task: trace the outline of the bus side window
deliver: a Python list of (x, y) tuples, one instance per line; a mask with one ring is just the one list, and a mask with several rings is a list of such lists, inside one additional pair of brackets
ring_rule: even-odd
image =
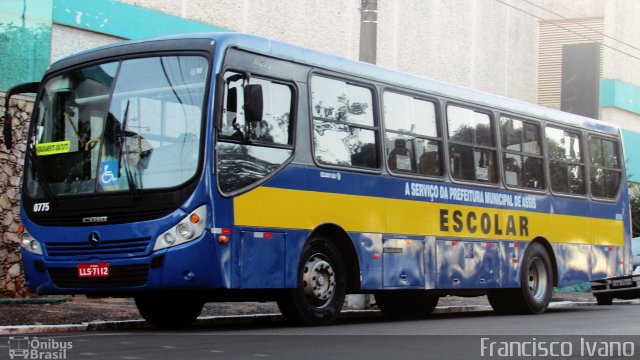
[[(294, 95), (293, 87), (288, 83), (274, 79), (263, 78), (256, 75), (247, 80), (244, 74), (230, 71), (224, 74), (224, 95), (221, 126), (218, 132), (217, 153), (218, 185), (225, 194), (246, 188), (276, 171), (293, 154), (292, 115)], [(257, 110), (251, 116), (257, 117), (250, 121), (246, 106), (250, 96)]]
[(436, 108), (433, 102), (402, 94), (389, 91), (385, 91), (383, 96), (384, 108), (384, 119), (386, 127), (385, 137), (387, 152), (388, 167), (390, 171), (396, 173), (432, 176), (441, 176), (442, 168), (440, 152), (441, 148), (441, 137), (436, 115)]
[(541, 136), (541, 130), (540, 125), (532, 122), (527, 122), (516, 119), (500, 117), (500, 132), (503, 155), (503, 165), (505, 184), (509, 186), (537, 189), (544, 189), (544, 176)]
[(551, 189), (556, 192), (571, 194), (582, 195), (586, 194), (584, 174), (585, 167), (584, 160), (582, 153), (582, 141), (579, 133), (572, 131), (548, 126), (545, 131), (549, 157), (549, 171), (551, 183)]
[(495, 139), (493, 129), (493, 118), (488, 114), (457, 106), (448, 105), (447, 110), (447, 117), (451, 172), (454, 179), (487, 183), (496, 183), (497, 179)]
[(619, 155), (618, 143), (614, 141), (595, 136), (590, 136), (588, 141), (590, 161), (590, 180), (591, 192), (594, 197), (605, 198), (615, 198), (620, 184), (621, 174)]
[(314, 157), (319, 164), (376, 169), (380, 166), (377, 137), (379, 126), (375, 120), (374, 116), (373, 95), (371, 89), (364, 86), (349, 83), (345, 81), (314, 75), (311, 80), (312, 104)]

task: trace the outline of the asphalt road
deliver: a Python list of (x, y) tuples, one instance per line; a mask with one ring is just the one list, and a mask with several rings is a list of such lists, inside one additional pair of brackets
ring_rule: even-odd
[[(640, 305), (609, 305), (550, 309), (546, 314), (535, 316), (498, 316), (489, 311), (448, 314), (438, 314), (424, 320), (396, 321), (386, 318), (342, 319), (335, 325), (323, 327), (292, 327), (282, 323), (229, 325), (212, 327), (197, 327), (179, 331), (85, 332), (81, 333), (22, 335), (13, 337), (13, 343), (9, 343), (9, 336), (0, 337), (0, 359), (9, 357), (10, 344), (14, 350), (19, 339), (40, 352), (40, 358), (49, 358), (57, 352), (57, 358), (74, 359), (251, 359), (262, 358), (285, 359), (461, 359), (484, 358), (505, 358), (498, 353), (506, 345), (511, 346), (509, 355), (525, 357), (535, 348), (538, 356), (546, 350), (551, 358), (591, 359), (611, 355), (623, 358), (640, 358)], [(526, 353), (513, 354), (520, 349)]]

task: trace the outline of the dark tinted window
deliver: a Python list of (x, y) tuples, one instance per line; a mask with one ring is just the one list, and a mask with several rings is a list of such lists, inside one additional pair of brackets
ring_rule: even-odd
[(546, 136), (549, 155), (549, 171), (552, 190), (556, 192), (581, 195), (586, 193), (584, 174), (584, 161), (581, 150), (582, 148), (580, 134), (569, 130), (551, 127), (547, 127), (545, 132)]
[(541, 131), (540, 125), (533, 123), (505, 117), (501, 117), (500, 122), (500, 129), (501, 141), (503, 152), (503, 166), (505, 183), (510, 186), (539, 189), (544, 189), (544, 173), (542, 152)]
[(488, 114), (456, 106), (447, 106), (447, 113), (448, 135), (449, 141), (450, 171), (454, 179), (493, 183), (497, 182), (495, 141), (493, 129), (493, 118)]
[(589, 143), (590, 167), (590, 178), (591, 192), (594, 197), (609, 198), (614, 198), (617, 194), (621, 178), (621, 171), (619, 151), (617, 142), (595, 136), (589, 136)]

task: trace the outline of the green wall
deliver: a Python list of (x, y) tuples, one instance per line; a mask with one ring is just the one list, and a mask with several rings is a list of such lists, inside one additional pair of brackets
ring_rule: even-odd
[(0, 0), (0, 90), (5, 90), (16, 84), (32, 81), (39, 81), (50, 62), (52, 24), (59, 24), (85, 30), (114, 36), (127, 39), (134, 39), (180, 33), (230, 31), (224, 28), (182, 18), (112, 0)]
[(45, 69), (49, 66), (51, 46), (52, 12), (53, 0), (5, 0), (0, 2), (0, 90), (5, 90), (12, 86), (22, 82), (39, 81)]
[(54, 0), (53, 21), (55, 23), (129, 39), (134, 39), (180, 33), (229, 31), (228, 29), (178, 17), (112, 0)]

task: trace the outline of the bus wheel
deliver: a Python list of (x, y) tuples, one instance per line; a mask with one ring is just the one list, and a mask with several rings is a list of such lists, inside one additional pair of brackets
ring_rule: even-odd
[(188, 298), (188, 294), (180, 296), (160, 294), (144, 295), (135, 297), (135, 303), (142, 317), (154, 327), (163, 328), (171, 328), (187, 326), (195, 321), (200, 314), (205, 303), (200, 299)]
[(289, 320), (297, 323), (309, 325), (323, 325), (328, 324), (335, 320), (342, 308), (346, 291), (346, 277), (344, 264), (340, 252), (332, 242), (322, 237), (315, 237), (308, 241), (303, 250), (298, 272), (298, 288), (286, 290), (277, 303), (283, 315)]
[(440, 297), (422, 291), (416, 292), (401, 292), (395, 291), (393, 292), (381, 292), (375, 294), (376, 303), (379, 309), (387, 316), (398, 318), (418, 318), (425, 317), (432, 313), (436, 307)]
[(518, 289), (501, 289), (491, 290), (488, 295), (489, 302), (494, 310), (499, 313), (510, 314), (540, 314), (545, 312), (547, 308), (551, 298), (553, 287), (551, 262), (548, 254), (543, 246), (538, 243), (532, 243), (525, 253), (524, 258), (521, 264), (520, 277), (521, 287)]
[(613, 298), (610, 296), (603, 295), (599, 295), (595, 297), (598, 305), (612, 305)]

